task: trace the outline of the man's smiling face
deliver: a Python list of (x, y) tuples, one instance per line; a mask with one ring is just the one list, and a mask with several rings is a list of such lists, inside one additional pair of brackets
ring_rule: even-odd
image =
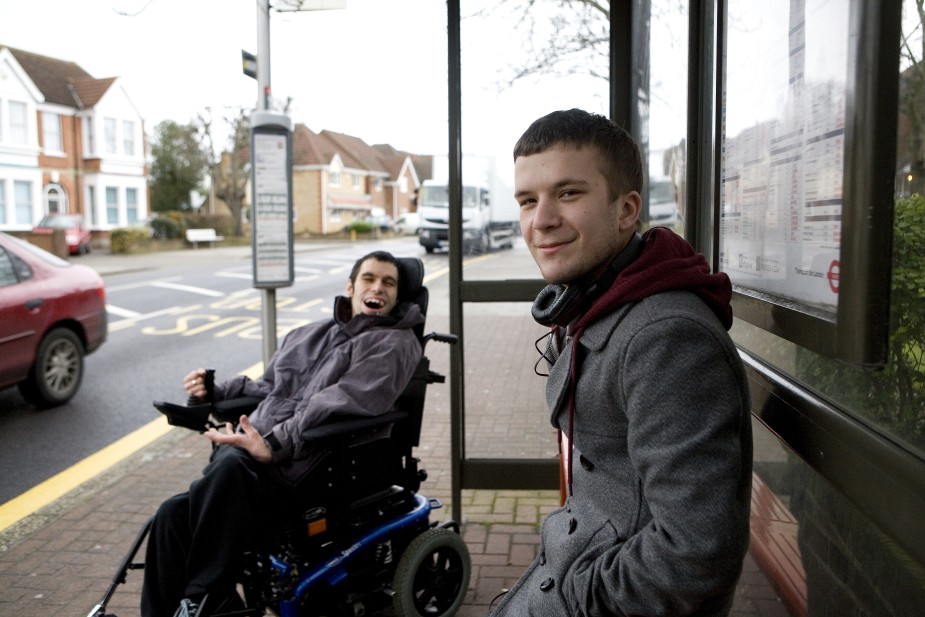
[(397, 303), (398, 287), (398, 270), (394, 264), (369, 258), (362, 263), (354, 281), (348, 281), (347, 294), (351, 299), (353, 317), (359, 314), (378, 315), (388, 315)]
[(636, 191), (628, 191), (614, 198), (610, 194), (607, 178), (598, 168), (600, 156), (596, 148), (590, 146), (579, 149), (568, 146), (557, 146), (535, 154), (518, 157), (515, 162), (515, 197), (520, 205), (520, 220), (523, 237), (546, 282), (566, 285), (584, 275), (603, 268), (619, 254), (634, 232), (641, 199)]

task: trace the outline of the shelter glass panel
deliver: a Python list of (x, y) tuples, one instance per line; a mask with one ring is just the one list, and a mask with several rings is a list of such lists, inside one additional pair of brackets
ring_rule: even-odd
[(643, 73), (648, 75), (648, 120), (643, 123), (641, 143), (644, 164), (647, 170), (647, 181), (644, 191), (644, 207), (641, 217), (643, 227), (665, 226), (683, 235), (684, 218), (687, 207), (686, 174), (687, 146), (688, 52), (688, 4), (674, 0), (653, 0), (650, 4), (649, 40), (646, 57), (638, 59)]
[[(606, 116), (609, 112), (609, 22), (605, 4), (575, 3), (529, 3), (523, 0), (465, 0), (461, 2), (461, 158), (463, 193), (462, 231), (463, 251), (462, 276), (464, 284), (499, 283), (473, 301), (470, 288), (463, 288), (464, 358), (488, 357), (488, 364), (465, 363), (464, 457), (468, 459), (522, 459), (555, 461), (558, 454), (556, 433), (550, 423), (545, 401), (545, 378), (534, 372), (549, 331), (532, 320), (530, 310), (534, 296), (543, 286), (541, 275), (523, 239), (519, 222), (519, 206), (514, 198), (514, 169), (513, 152), (516, 141), (534, 120), (556, 110), (579, 108)], [(436, 218), (440, 200), (420, 199), (418, 203), (423, 227)], [(530, 282), (516, 298), (501, 297), (516, 287), (516, 283)], [(565, 51), (580, 38), (586, 41), (577, 53)], [(438, 179), (441, 165), (448, 170), (447, 163), (435, 161), (433, 178)], [(545, 375), (544, 362), (538, 369)]]
[(922, 79), (922, 23), (913, 0), (904, 0), (903, 35), (907, 42), (900, 63), (901, 82), (899, 102), (895, 192), (893, 219), (892, 281), (889, 306), (890, 328), (886, 366), (878, 370), (863, 370), (789, 342), (738, 319), (732, 332), (738, 344), (825, 398), (854, 418), (877, 428), (903, 447), (925, 460), (925, 319), (925, 290), (920, 283), (925, 277), (925, 254), (920, 250), (925, 237), (925, 200), (922, 196), (925, 171), (921, 148), (925, 135), (925, 128), (917, 111), (925, 107), (925, 83)]

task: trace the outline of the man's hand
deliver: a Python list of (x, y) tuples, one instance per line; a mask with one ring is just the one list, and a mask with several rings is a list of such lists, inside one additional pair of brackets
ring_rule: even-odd
[(271, 462), (271, 453), (263, 438), (252, 425), (246, 415), (242, 415), (239, 420), (240, 425), (244, 433), (235, 433), (231, 423), (226, 423), (224, 432), (211, 427), (204, 435), (213, 442), (220, 444), (227, 444), (239, 447), (248, 452), (256, 461), (266, 464)]
[(188, 395), (201, 399), (205, 397), (207, 393), (205, 386), (205, 376), (206, 372), (204, 368), (198, 368), (186, 375), (183, 380), (184, 389)]

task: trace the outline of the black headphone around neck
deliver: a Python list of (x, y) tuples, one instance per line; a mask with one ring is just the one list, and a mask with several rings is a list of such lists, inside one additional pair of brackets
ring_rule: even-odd
[(639, 256), (644, 245), (642, 238), (638, 233), (634, 233), (627, 245), (613, 261), (602, 272), (595, 274), (590, 273), (580, 277), (569, 285), (555, 284), (547, 285), (539, 294), (533, 304), (531, 311), (533, 317), (540, 325), (565, 327), (570, 323), (598, 297), (610, 288), (619, 273)]

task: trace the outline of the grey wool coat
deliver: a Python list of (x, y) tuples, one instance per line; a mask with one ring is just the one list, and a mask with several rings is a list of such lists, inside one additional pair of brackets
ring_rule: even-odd
[[(752, 450), (748, 388), (741, 360), (722, 323), (698, 296), (688, 291), (665, 291), (621, 307), (586, 328), (580, 339), (571, 450), (572, 493), (564, 507), (550, 514), (543, 524), (541, 545), (537, 558), (502, 600), (492, 617), (528, 616), (720, 616), (728, 614), (748, 543)], [(546, 392), (552, 423), (567, 435), (572, 341), (567, 338), (560, 354), (552, 343), (546, 357), (552, 359)]]

